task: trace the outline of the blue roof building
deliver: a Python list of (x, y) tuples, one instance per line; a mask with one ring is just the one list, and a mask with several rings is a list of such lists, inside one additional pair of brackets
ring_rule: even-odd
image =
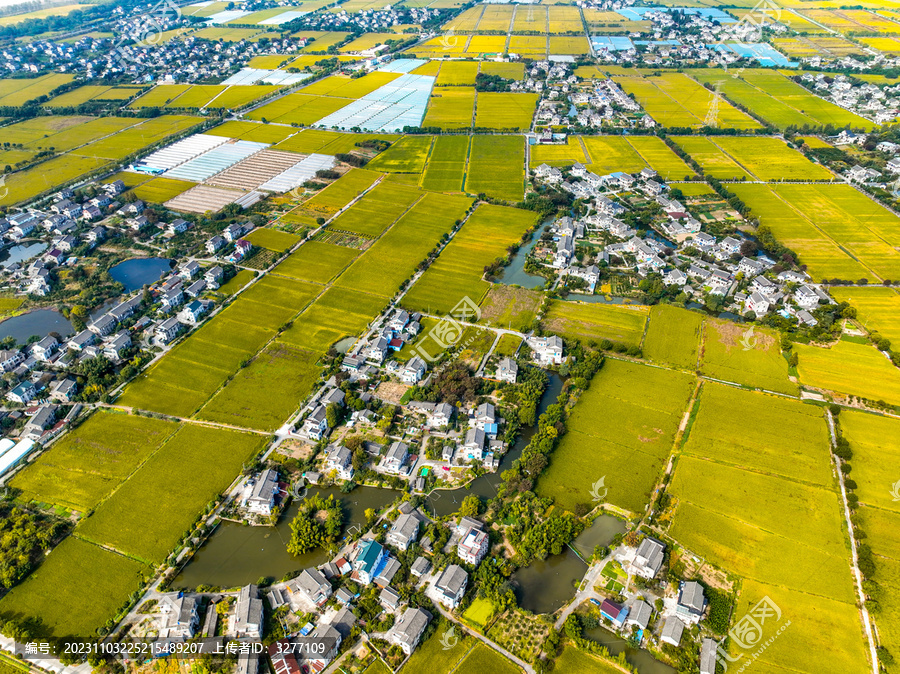
[(377, 542), (370, 539), (360, 541), (358, 554), (354, 564), (354, 569), (359, 580), (364, 584), (370, 584), (373, 580), (383, 569), (386, 563), (388, 554), (386, 549)]

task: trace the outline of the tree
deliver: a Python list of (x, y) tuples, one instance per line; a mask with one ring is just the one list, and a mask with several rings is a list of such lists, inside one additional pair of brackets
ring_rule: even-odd
[(290, 525), (292, 534), (287, 546), (288, 552), (293, 555), (300, 555), (318, 547), (334, 542), (340, 533), (343, 521), (342, 503), (331, 495), (326, 500), (318, 494), (303, 501), (297, 515)]
[(480, 498), (474, 494), (470, 494), (463, 499), (459, 512), (460, 516), (465, 517), (474, 517), (480, 514), (482, 505)]
[(326, 421), (329, 427), (332, 428), (336, 427), (340, 421), (340, 409), (337, 403), (330, 403), (326, 409)]

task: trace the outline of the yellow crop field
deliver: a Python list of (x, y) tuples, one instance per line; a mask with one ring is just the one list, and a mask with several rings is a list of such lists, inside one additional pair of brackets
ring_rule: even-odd
[(585, 164), (589, 163), (579, 137), (569, 136), (565, 145), (547, 144), (538, 144), (531, 147), (530, 156), (530, 167), (533, 168), (545, 163), (554, 167), (570, 166), (577, 162)]
[(668, 147), (663, 140), (655, 136), (630, 136), (627, 140), (646, 163), (662, 177), (667, 180), (683, 179), (695, 175), (695, 171)]
[(505, 130), (526, 130), (530, 128), (539, 97), (537, 94), (523, 93), (498, 93), (482, 92), (477, 94), (475, 127)]
[(807, 264), (809, 272), (815, 280), (836, 278), (845, 279), (857, 279), (867, 275), (867, 268), (848, 255), (804, 214), (799, 211), (787, 198), (783, 198), (769, 185), (735, 183), (728, 187), (751, 208), (753, 216), (758, 218), (761, 224), (768, 226), (778, 239), (798, 255), (802, 264)]
[(601, 175), (616, 171), (623, 171), (629, 173), (637, 172), (646, 167), (646, 163), (624, 136), (583, 136), (582, 140), (588, 152), (590, 164), (589, 170)]
[(477, 27), (479, 31), (489, 32), (491, 31), (504, 32), (510, 32), (515, 6), (507, 5), (488, 4), (484, 6), (484, 11)]
[(475, 35), (470, 38), (466, 51), (467, 54), (494, 53), (504, 53), (506, 49), (507, 35)]
[(442, 26), (445, 31), (464, 32), (474, 32), (482, 15), (486, 5), (478, 5), (466, 10)]
[(820, 164), (814, 164), (801, 153), (787, 146), (785, 142), (777, 138), (767, 137), (733, 137), (721, 136), (710, 139), (719, 147), (743, 167), (763, 181), (788, 180), (833, 180), (836, 176)]
[(438, 127), (444, 129), (470, 128), (472, 124), (475, 101), (475, 89), (471, 87), (443, 87), (434, 89), (423, 123), (424, 127)]
[(524, 64), (516, 62), (505, 62), (483, 61), (480, 64), (480, 72), (489, 75), (499, 76), (504, 78), (518, 80), (524, 78)]
[(547, 37), (511, 35), (509, 39), (508, 52), (526, 56), (543, 55), (547, 53)]
[(857, 396), (894, 405), (900, 404), (900, 371), (891, 364), (890, 360), (873, 346), (845, 341), (840, 341), (829, 349), (799, 344), (794, 345), (799, 358), (798, 369), (801, 384), (834, 392), (839, 394)]
[(590, 54), (590, 47), (586, 37), (570, 37), (550, 36), (549, 49), (551, 54), (568, 55), (575, 55)]
[(672, 137), (674, 141), (698, 163), (707, 174), (719, 179), (751, 179), (750, 175), (730, 157), (723, 152), (710, 138), (697, 136)]
[(580, 11), (578, 7), (564, 6), (549, 6), (549, 31), (551, 34), (568, 33), (583, 33), (584, 27)]
[(512, 31), (516, 33), (546, 33), (548, 29), (548, 7), (541, 5), (529, 5), (524, 4), (516, 6), (516, 10), (514, 18)]
[(859, 322), (870, 332), (876, 332), (891, 341), (896, 349), (900, 344), (900, 293), (895, 289), (883, 287), (843, 287), (838, 286), (828, 289), (837, 301), (846, 301), (857, 309)]

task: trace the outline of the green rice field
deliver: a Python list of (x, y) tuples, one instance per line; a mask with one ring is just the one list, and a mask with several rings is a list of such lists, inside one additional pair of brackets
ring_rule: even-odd
[(403, 305), (409, 309), (431, 314), (446, 314), (465, 296), (478, 305), (490, 288), (490, 283), (482, 279), (484, 267), (507, 255), (507, 247), (518, 242), (526, 230), (536, 224), (534, 212), (487, 204), (478, 207), (436, 260), (403, 299)]
[(643, 346), (643, 355), (651, 361), (663, 363), (686, 369), (695, 370), (697, 365), (700, 337), (703, 320), (702, 314), (667, 305), (656, 305), (651, 308), (649, 320)]
[[(571, 511), (580, 503), (592, 508), (602, 500), (633, 512), (642, 512), (651, 500), (651, 493), (672, 450), (676, 433), (696, 383), (696, 378), (691, 375), (629, 362), (607, 359), (573, 409), (567, 424), (567, 432), (550, 458), (550, 466), (541, 474), (536, 490), (539, 495), (553, 498), (556, 504)], [(597, 493), (604, 498), (595, 501)]]
[(637, 305), (633, 306), (592, 303), (582, 303), (573, 301), (553, 300), (543, 322), (544, 329), (574, 339), (589, 343), (596, 342), (606, 339), (616, 343), (636, 346), (641, 343), (649, 312), (649, 307)]
[(491, 196), (509, 201), (518, 202), (524, 197), (525, 159), (524, 139), (520, 136), (496, 136), (476, 135), (472, 137), (465, 186), (465, 191), (471, 194), (485, 193)]
[[(790, 628), (803, 643), (804, 668), (814, 671), (867, 672), (862, 631), (857, 615), (840, 499), (831, 473), (829, 436), (822, 409), (795, 401), (708, 382), (703, 385), (696, 414), (669, 488), (675, 509), (669, 533), (691, 553), (743, 579), (737, 611), (739, 615), (768, 595), (793, 622)], [(762, 653), (758, 661), (770, 669), (796, 665), (797, 649), (781, 638)], [(794, 620), (794, 615), (810, 616), (810, 620)], [(739, 651), (732, 642), (732, 655)], [(753, 429), (745, 421), (753, 418)]]

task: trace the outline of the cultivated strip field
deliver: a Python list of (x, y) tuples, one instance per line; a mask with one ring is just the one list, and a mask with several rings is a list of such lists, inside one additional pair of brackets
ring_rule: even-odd
[[(707, 382), (703, 386), (698, 409), (668, 491), (674, 497), (675, 513), (668, 533), (693, 553), (743, 578), (736, 615), (743, 615), (767, 595), (783, 612), (783, 619), (791, 619), (792, 636), (774, 640), (755, 662), (765, 670), (798, 669), (796, 639), (803, 643), (801, 671), (867, 672), (864, 638), (857, 612), (841, 506), (830, 462), (830, 442), (822, 409), (795, 401)], [(731, 655), (745, 654), (732, 640)]]
[(482, 279), (484, 267), (505, 256), (509, 246), (518, 242), (527, 229), (535, 224), (536, 218), (534, 212), (487, 204), (479, 206), (423, 276), (403, 298), (403, 305), (411, 310), (434, 314), (448, 313), (465, 296), (478, 305), (490, 288), (490, 284)]
[(591, 493), (594, 484), (602, 478), (608, 491), (604, 501), (634, 512), (642, 512), (651, 500), (651, 493), (671, 452), (676, 432), (696, 384), (695, 376), (629, 362), (607, 359), (577, 403), (567, 423), (567, 432), (550, 458), (550, 464), (537, 482), (537, 494), (553, 498), (557, 505), (571, 511), (581, 503), (592, 509), (596, 504)]

